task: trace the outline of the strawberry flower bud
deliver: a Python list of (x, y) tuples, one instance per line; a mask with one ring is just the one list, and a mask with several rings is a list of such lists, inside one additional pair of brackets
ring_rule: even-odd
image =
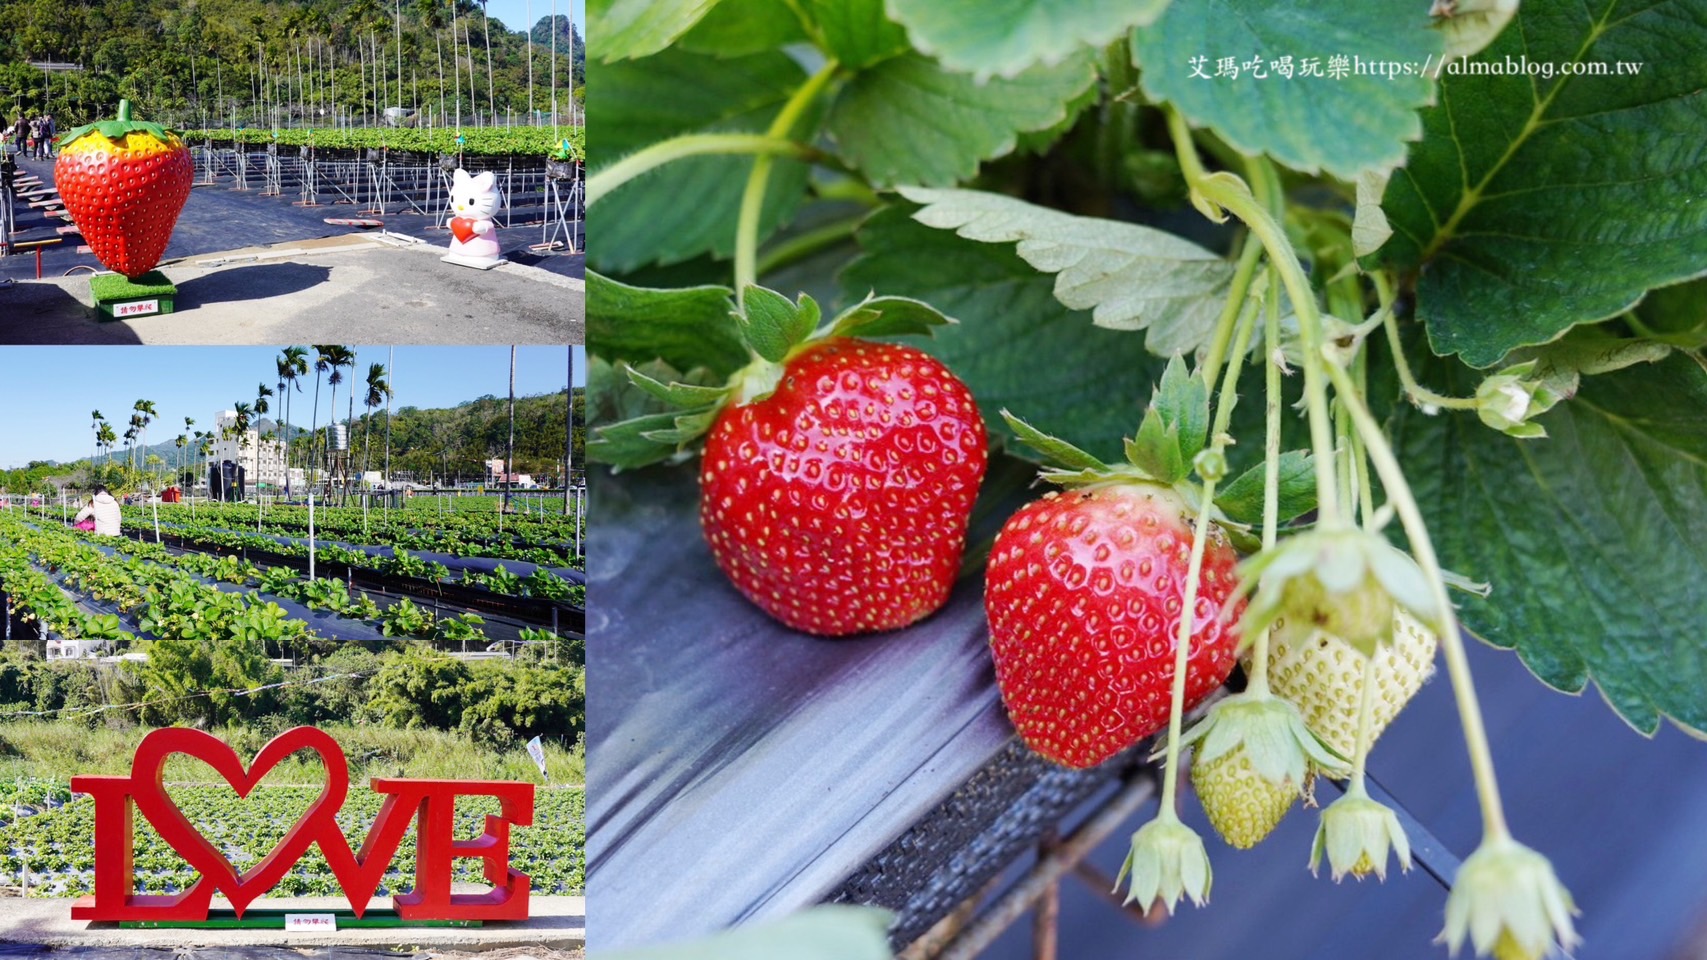
[(1485, 840), (1460, 868), (1447, 901), (1445, 927), (1436, 942), (1445, 942), (1454, 956), (1468, 935), (1477, 956), (1493, 955), (1500, 960), (1539, 960), (1556, 944), (1567, 952), (1579, 942), (1571, 917), (1577, 912), (1570, 895), (1559, 881), (1547, 857), (1505, 835)]
[(1395, 853), (1402, 871), (1408, 871), (1412, 865), (1408, 840), (1393, 811), (1355, 787), (1323, 811), (1311, 854), (1310, 870), (1316, 874), (1323, 852), (1327, 854), (1333, 881), (1340, 881), (1348, 873), (1360, 880), (1372, 872), (1384, 882), (1389, 845)]
[(1241, 564), (1239, 594), (1256, 589), (1239, 630), (1247, 638), (1279, 622), (1285, 632), (1284, 641), (1295, 642), (1309, 631), (1318, 629), (1340, 638), (1367, 655), (1392, 639), (1395, 607), (1410, 612), (1437, 633), (1443, 632), (1442, 612), (1426, 578), (1417, 563), (1375, 532), (1356, 528), (1316, 529), (1291, 538)]
[(1143, 826), (1133, 834), (1131, 849), (1116, 880), (1116, 893), (1129, 872), (1132, 877), (1126, 902), (1138, 904), (1146, 909), (1159, 900), (1171, 915), (1182, 895), (1190, 897), (1194, 905), (1200, 906), (1207, 901), (1212, 881), (1212, 872), (1203, 841), (1198, 834), (1171, 815), (1163, 815)]
[(1563, 396), (1540, 378), (1531, 378), (1539, 361), (1532, 360), (1505, 369), (1483, 380), (1476, 392), (1476, 409), (1480, 418), (1487, 426), (1517, 438), (1537, 438), (1546, 436), (1545, 428), (1530, 421), (1558, 403)]

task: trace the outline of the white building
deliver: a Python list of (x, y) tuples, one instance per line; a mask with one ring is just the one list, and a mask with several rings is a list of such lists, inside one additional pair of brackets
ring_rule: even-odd
[(262, 440), (255, 424), (242, 434), (235, 432), (236, 412), (228, 410), (220, 413), (216, 422), (216, 435), (205, 467), (228, 459), (244, 467), (246, 485), (251, 488), (282, 488), (285, 481), (285, 444), (279, 440)]

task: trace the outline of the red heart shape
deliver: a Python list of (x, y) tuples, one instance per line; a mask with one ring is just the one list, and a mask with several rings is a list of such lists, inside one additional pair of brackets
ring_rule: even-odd
[[(340, 831), (334, 817), (346, 799), (349, 781), (347, 760), (333, 737), (314, 727), (298, 727), (283, 732), (263, 746), (246, 771), (232, 747), (210, 734), (189, 728), (169, 728), (152, 731), (139, 745), (133, 763), (131, 777), (136, 806), (165, 842), (229, 900), (239, 918), (248, 905), (276, 884), (318, 839)], [(164, 763), (170, 754), (181, 753), (207, 762), (241, 797), (245, 797), (278, 762), (304, 748), (317, 751), (327, 772), (327, 783), (316, 800), (306, 809), (280, 843), (260, 861), (238, 876), (231, 862), (193, 826), (164, 789)]]
[(473, 225), (474, 221), (462, 218), (453, 218), (450, 223), (453, 234), (459, 242), (467, 243), (475, 235)]

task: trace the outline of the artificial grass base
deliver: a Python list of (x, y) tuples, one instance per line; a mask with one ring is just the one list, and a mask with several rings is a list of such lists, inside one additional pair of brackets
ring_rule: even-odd
[(92, 277), (90, 281), (96, 316), (101, 319), (119, 319), (129, 316), (173, 313), (177, 288), (162, 272), (154, 270), (134, 280), (118, 274), (103, 274)]

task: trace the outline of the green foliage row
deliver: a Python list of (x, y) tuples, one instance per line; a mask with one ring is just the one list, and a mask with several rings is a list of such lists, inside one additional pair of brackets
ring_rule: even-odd
[(573, 154), (585, 156), (585, 131), (583, 127), (488, 127), (457, 130), (447, 129), (367, 128), (337, 129), (291, 128), (276, 130), (253, 128), (226, 129), (216, 128), (182, 131), (188, 142), (198, 144), (208, 140), (220, 146), (233, 143), (256, 146), (273, 143), (292, 148), (306, 146), (322, 149), (353, 149), (384, 148), (415, 153), (542, 157), (558, 147), (562, 140), (568, 140)]

